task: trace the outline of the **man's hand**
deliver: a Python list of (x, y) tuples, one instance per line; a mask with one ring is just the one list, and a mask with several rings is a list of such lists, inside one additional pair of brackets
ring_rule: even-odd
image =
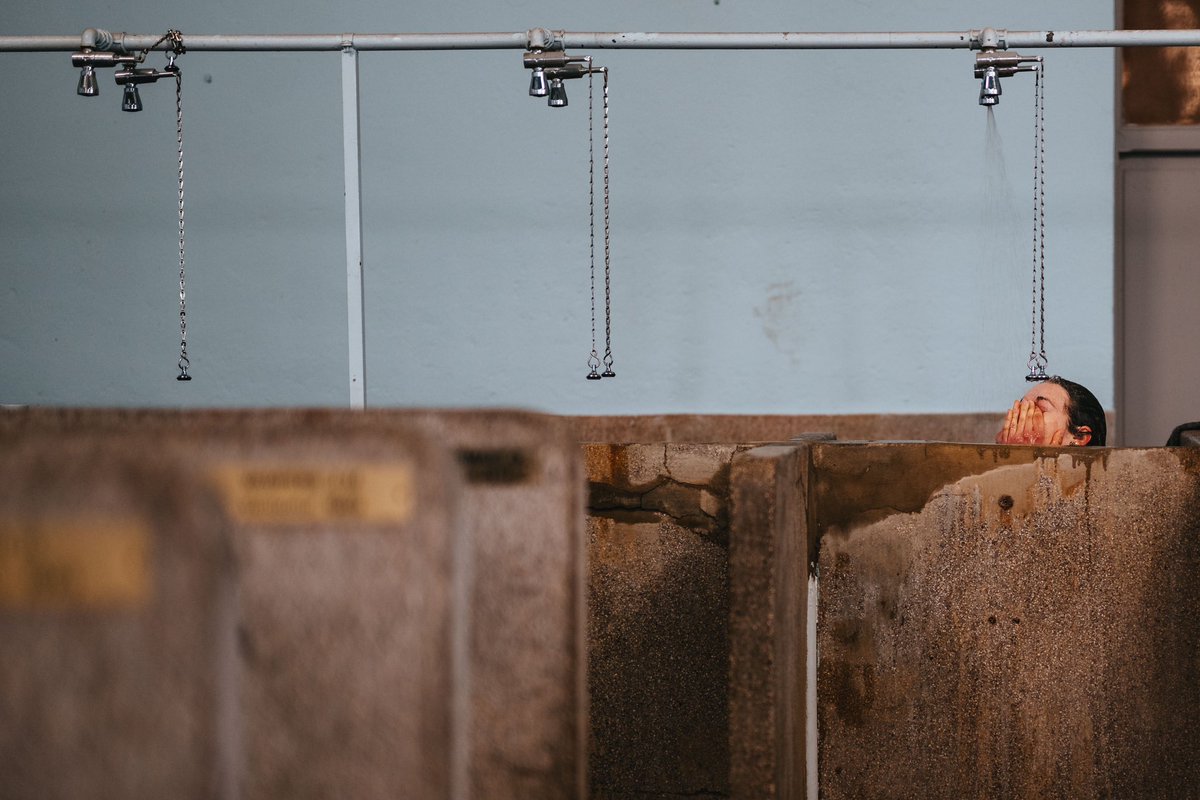
[(1008, 411), (1004, 425), (995, 438), (996, 444), (1027, 444), (1057, 446), (1062, 446), (1065, 440), (1066, 430), (1058, 430), (1048, 436), (1045, 431), (1044, 415), (1034, 402), (1026, 400), (1015, 401)]

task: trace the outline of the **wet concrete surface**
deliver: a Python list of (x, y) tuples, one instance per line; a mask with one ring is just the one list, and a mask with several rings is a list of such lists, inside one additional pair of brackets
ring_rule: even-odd
[(819, 535), (820, 594), (818, 699), (821, 797), (967, 798), (1190, 797), (1200, 781), (1196, 744), (1200, 735), (1200, 627), (1195, 612), (1200, 590), (1200, 454), (1193, 450), (1063, 450), (929, 445), (898, 452), (883, 446), (816, 446), (813, 532)]

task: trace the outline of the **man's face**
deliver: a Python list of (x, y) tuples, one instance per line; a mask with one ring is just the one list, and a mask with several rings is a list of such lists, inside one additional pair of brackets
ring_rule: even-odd
[(1063, 387), (1055, 383), (1043, 382), (1031, 388), (1022, 399), (1031, 402), (1043, 413), (1043, 440), (1039, 444), (1049, 443), (1052, 436), (1059, 431), (1066, 431), (1063, 442), (1068, 443), (1072, 437), (1068, 430), (1069, 416), (1068, 410), (1069, 396)]

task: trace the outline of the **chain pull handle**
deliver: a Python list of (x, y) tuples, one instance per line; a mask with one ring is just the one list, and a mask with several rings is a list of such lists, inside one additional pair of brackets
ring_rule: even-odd
[(1045, 344), (1045, 167), (1044, 163), (1045, 141), (1044, 112), (1044, 61), (1039, 60), (1034, 70), (1035, 80), (1033, 211), (1033, 251), (1031, 317), (1031, 350), (1027, 366), (1029, 370), (1026, 380), (1030, 382), (1041, 382), (1048, 378), (1046, 369), (1048, 362)]
[[(599, 69), (602, 75), (603, 96), (603, 193), (604, 235), (605, 326), (605, 353), (603, 359), (605, 370), (600, 375), (605, 378), (614, 377), (611, 343), (611, 283), (610, 206), (609, 151), (609, 78), (608, 67)], [(592, 137), (591, 127), (589, 123), (589, 141)]]
[[(182, 84), (182, 75), (175, 59), (186, 51), (180, 31), (171, 28), (157, 44), (167, 40), (171, 46), (166, 70), (174, 73), (176, 86), (176, 106), (178, 170), (177, 174), (178, 182), (179, 280), (180, 355), (177, 364), (179, 372), (176, 381), (190, 381), (193, 377), (189, 374), (190, 362), (187, 350), (187, 338), (185, 216), (184, 150), (183, 139)], [(142, 58), (148, 51), (143, 51)]]
[(589, 380), (600, 380), (602, 376), (598, 371), (601, 363), (597, 350), (596, 335), (596, 278), (595, 255), (595, 178), (594, 155), (593, 114), (593, 101), (592, 58), (587, 56), (586, 62), (588, 66), (588, 111), (589, 197), (589, 249), (591, 316), (591, 350), (587, 360), (589, 371), (585, 378)]

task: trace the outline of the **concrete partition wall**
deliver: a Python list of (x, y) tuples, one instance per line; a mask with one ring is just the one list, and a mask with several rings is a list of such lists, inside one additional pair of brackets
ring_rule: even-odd
[(389, 420), (418, 423), (454, 451), (466, 483), (459, 510), (473, 541), (474, 578), (472, 584), (472, 796), (500, 800), (533, 800), (586, 797), (587, 684), (586, 679), (586, 548), (584, 526), (584, 478), (579, 449), (561, 418), (516, 411), (370, 411), (363, 420), (367, 426)]
[[(586, 691), (584, 641), (584, 585), (583, 484), (578, 447), (556, 418), (518, 412), (272, 410), (209, 412), (37, 409), (0, 414), (0, 436), (25, 428), (105, 430), (119, 435), (144, 434), (207, 462), (233, 452), (247, 458), (264, 449), (298, 466), (311, 456), (330, 458), (358, 450), (375, 458), (403, 452), (406, 437), (433, 438), (453, 462), (428, 464), (418, 471), (419, 481), (439, 483), (466, 539), (450, 533), (441, 537), (446, 547), (465, 541), (460, 559), (474, 568), (447, 574), (438, 567), (404, 579), (406, 599), (419, 603), (428, 584), (435, 599), (458, 585), (467, 605), (469, 665), (462, 671), (448, 653), (428, 666), (439, 671), (439, 684), (410, 683), (431, 711), (457, 691), (466, 698), (462, 712), (470, 719), (469, 741), (459, 743), (470, 763), (463, 790), (471, 783), (475, 796), (493, 798), (574, 798), (585, 792)], [(463, 627), (446, 621), (431, 608), (427, 624), (446, 638)], [(293, 780), (312, 776), (319, 760), (300, 759)], [(303, 579), (316, 585), (335, 586), (338, 582), (314, 573)], [(285, 537), (266, 536), (263, 545), (278, 548)], [(376, 616), (390, 604), (369, 603), (366, 610)], [(271, 749), (295, 758), (299, 745)], [(348, 577), (342, 584), (351, 598), (358, 585)], [(367, 693), (356, 712), (373, 712)], [(254, 585), (272, 586), (277, 580), (267, 574)], [(438, 768), (439, 758), (427, 758), (428, 769)], [(365, 769), (358, 771), (368, 781), (373, 773)], [(375, 688), (390, 697), (386, 684)], [(405, 791), (418, 795), (416, 784)]]
[(808, 580), (806, 525), (808, 511), (809, 453), (805, 445), (762, 446), (739, 454), (733, 460), (731, 478), (731, 516), (729, 551), (730, 713), (730, 796), (746, 800), (803, 800), (806, 786), (806, 647)]
[(41, 436), (9, 437), (0, 448), (0, 796), (14, 800), (235, 798), (237, 778), (236, 594), (229, 526), (216, 500), (176, 458), (97, 445), (95, 437), (75, 435)]
[[(1063, 449), (925, 444), (811, 444), (743, 452), (733, 461), (730, 539), (730, 766), (732, 797), (911, 798), (1172, 798), (1193, 796), (1200, 781), (1200, 624), (1194, 611), (1200, 598), (1200, 449), (1145, 450)], [(819, 591), (807, 620), (804, 585), (811, 563), (819, 567)], [(806, 687), (802, 664), (811, 657), (817, 681)], [(816, 759), (817, 772), (806, 776), (803, 768)], [(815, 653), (804, 644), (815, 635)]]
[(239, 641), (243, 675), (244, 798), (346, 795), (379, 798), (408, 794), (434, 798), (456, 798), (466, 795), (469, 719), (468, 619), (471, 573), (470, 542), (456, 510), (462, 495), (450, 454), (415, 429), (363, 430), (292, 426), (263, 420), (242, 423), (227, 435), (198, 425), (194, 438), (158, 437), (174, 452), (199, 460), (236, 525), (242, 609)]
[(886, 445), (813, 445), (809, 519), (810, 555), (819, 561), (818, 677), (820, 797), (1176, 798), (1194, 796), (1200, 781), (1200, 616), (1200, 452), (1193, 448), (1145, 450)]
[[(39, 412), (26, 413), (23, 429), (40, 431), (44, 443), (80, 435), (106, 451), (188, 465), (192, 491), (213, 491), (230, 520), (238, 575), (236, 724), (222, 742), (236, 752), (240, 798), (327, 796), (461, 798), (467, 793), (469, 541), (457, 519), (458, 470), (448, 451), (411, 425), (371, 431), (303, 413)], [(22, 440), (22, 420), (5, 416), (5, 446)]]
[(759, 443), (784, 442), (813, 431), (828, 431), (841, 440), (895, 440), (991, 443), (1005, 416), (993, 413), (966, 413), (962, 414), (840, 414), (776, 415), (688, 414), (609, 416), (575, 416), (565, 417), (580, 442), (639, 443)]
[(739, 446), (691, 444), (618, 445), (587, 444), (589, 574), (590, 786), (593, 800), (664, 799), (684, 797), (716, 798), (729, 795), (728, 635), (729, 468)]

